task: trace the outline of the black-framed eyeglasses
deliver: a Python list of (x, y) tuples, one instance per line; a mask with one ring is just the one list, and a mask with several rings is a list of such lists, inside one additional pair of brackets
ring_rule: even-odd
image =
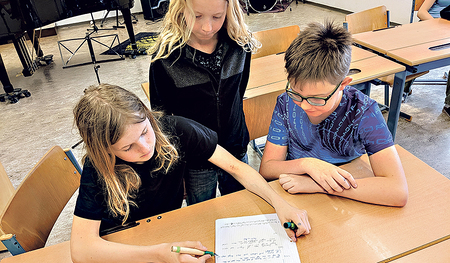
[(304, 100), (306, 100), (310, 105), (317, 106), (322, 106), (326, 105), (327, 101), (333, 96), (338, 89), (342, 83), (343, 81), (340, 82), (334, 89), (331, 94), (326, 97), (304, 97), (298, 93), (292, 90), (292, 89), (288, 80), (285, 90), (288, 96), (295, 101), (300, 102)]

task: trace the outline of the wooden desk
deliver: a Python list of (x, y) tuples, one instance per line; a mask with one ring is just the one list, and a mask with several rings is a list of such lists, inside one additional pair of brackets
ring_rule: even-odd
[(403, 78), (400, 74), (394, 83), (388, 120), (388, 126), (395, 139), (395, 133), (399, 115), (405, 76), (420, 72), (423, 72), (450, 64), (450, 48), (431, 50), (429, 49), (445, 44), (450, 44), (450, 21), (439, 18), (420, 22), (408, 24), (388, 29), (370, 32), (366, 32), (353, 35), (355, 43), (381, 53), (393, 60), (406, 66), (407, 73)]
[(441, 243), (436, 244), (426, 248), (400, 258), (396, 259), (392, 261), (385, 261), (388, 262), (399, 263), (422, 262), (428, 262), (439, 263), (450, 262), (450, 240), (446, 240)]
[(280, 54), (276, 54), (257, 58), (251, 60), (250, 69), (250, 73), (249, 80), (247, 86), (247, 90), (248, 90), (281, 81), (286, 81), (287, 76), (284, 65), (284, 53)]
[[(447, 220), (450, 216), (450, 194), (450, 181), (401, 147), (397, 146), (405, 171), (409, 187), (409, 201), (405, 207), (398, 208), (367, 204), (353, 200), (320, 194), (291, 195), (285, 192), (277, 181), (269, 183), (280, 195), (294, 205), (307, 210), (312, 228), (311, 234), (300, 238), (297, 245), (302, 263), (315, 262), (377, 262), (417, 247), (446, 235), (450, 234), (450, 225)], [(164, 242), (188, 240), (199, 240), (210, 249), (214, 250), (215, 220), (221, 218), (273, 213), (274, 209), (261, 199), (248, 191), (245, 190), (139, 221), (139, 226), (105, 236), (107, 240), (129, 244), (149, 245)], [(59, 244), (5, 259), (1, 263), (40, 262), (54, 262), (61, 263), (70, 262), (69, 242)], [(343, 166), (356, 177), (366, 176), (370, 168), (366, 156)], [(439, 253), (442, 258), (449, 258), (450, 252), (446, 242), (424, 249), (424, 254), (430, 249)]]
[(413, 23), (403, 25), (383, 30), (359, 33), (353, 35), (353, 38), (356, 43), (386, 55), (388, 51), (419, 45), (448, 38), (450, 38), (450, 21), (439, 18)]

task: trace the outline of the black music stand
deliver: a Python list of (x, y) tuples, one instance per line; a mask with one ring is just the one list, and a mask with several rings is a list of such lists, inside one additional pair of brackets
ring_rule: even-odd
[[(91, 14), (93, 24), (93, 28), (91, 32), (86, 32), (86, 36), (83, 38), (77, 38), (58, 41), (58, 45), (64, 69), (67, 68), (81, 66), (90, 64), (94, 64), (94, 68), (97, 78), (97, 79), (100, 84), (98, 73), (98, 68), (101, 67), (95, 64), (100, 63), (122, 60), (125, 59), (123, 55), (112, 49), (117, 40), (117, 45), (121, 45), (117, 34), (104, 35), (104, 36), (91, 37), (92, 34), (98, 32), (98, 28), (95, 23), (92, 13)], [(85, 43), (87, 43), (91, 59), (92, 61), (73, 65), (68, 65), (70, 61), (76, 54)], [(116, 58), (101, 60), (97, 60), (95, 56), (93, 47), (92, 42), (94, 42), (109, 49), (106, 51), (111, 51), (119, 57)], [(64, 42), (73, 41), (76, 40), (83, 40), (79, 46), (73, 51), (64, 44)], [(109, 46), (99, 41), (98, 39), (106, 37), (114, 37), (111, 43)], [(66, 61), (64, 60), (61, 48), (62, 47), (72, 55)]]
[[(97, 29), (100, 30), (116, 30), (118, 28), (125, 28), (125, 26), (120, 26), (119, 23), (118, 15), (119, 7), (115, 8), (116, 13), (115, 15), (116, 25), (112, 26), (112, 28), (103, 28), (103, 25), (107, 18), (110, 12), (109, 8), (107, 11), (107, 12), (103, 18), (100, 25), (101, 29)], [(90, 30), (94, 30), (92, 29), (87, 29)]]
[[(103, 18), (100, 24), (101, 29), (98, 30), (115, 30), (118, 28), (125, 28), (125, 26), (120, 26), (119, 24), (118, 13), (119, 9), (118, 7), (115, 9), (116, 13), (115, 18), (116, 22), (116, 25), (112, 26), (112, 28), (103, 28), (103, 25), (108, 17), (109, 14), (111, 10), (107, 10), (107, 12), (105, 16)], [(132, 22), (133, 24), (137, 23), (138, 20), (136, 16), (132, 14), (130, 15), (135, 19)], [(123, 24), (122, 22), (121, 24)]]

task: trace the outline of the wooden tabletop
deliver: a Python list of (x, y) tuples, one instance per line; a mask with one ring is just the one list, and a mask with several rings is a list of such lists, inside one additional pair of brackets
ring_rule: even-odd
[(397, 63), (379, 56), (375, 56), (353, 62), (352, 60), (350, 67), (350, 71), (355, 70), (360, 70), (360, 72), (353, 74), (349, 74), (353, 79), (350, 85), (353, 85), (362, 83), (382, 77), (397, 73), (406, 70), (405, 66), (401, 65)]
[(276, 54), (253, 59), (252, 60), (250, 66), (250, 73), (249, 80), (247, 86), (247, 90), (273, 83), (280, 81), (285, 81), (287, 76), (284, 65), (284, 53), (280, 54)]
[[(348, 199), (321, 194), (312, 194), (290, 195), (283, 190), (277, 181), (269, 183), (284, 199), (298, 207), (307, 210), (312, 228), (311, 234), (302, 237), (296, 242), (302, 263), (313, 262), (377, 262), (399, 254), (450, 234), (450, 225), (447, 220), (450, 216), (450, 181), (401, 147), (397, 146), (401, 160), (405, 170), (409, 188), (409, 199), (406, 207), (398, 208), (368, 204)], [(245, 190), (139, 221), (139, 226), (105, 236), (107, 240), (129, 244), (145, 245), (186, 240), (199, 240), (212, 251), (214, 248), (215, 220), (221, 218), (273, 213), (274, 209), (260, 198), (246, 190)], [(38, 262), (70, 262), (69, 243), (64, 243), (4, 259), (1, 263)], [(370, 169), (366, 156), (342, 167), (357, 177), (367, 176)], [(447, 242), (439, 244), (414, 253), (427, 253), (432, 250), (440, 254), (439, 258), (448, 258), (450, 254)], [(411, 255), (416, 257), (421, 260), (421, 255)], [(411, 260), (406, 262), (427, 262)], [(214, 262), (212, 258), (209, 262)]]
[(450, 262), (450, 240), (446, 240), (439, 243), (426, 248), (407, 255), (399, 258), (390, 262), (397, 263), (425, 262), (442, 263)]
[[(435, 61), (446, 58), (450, 57), (450, 37), (447, 38), (422, 44), (420, 44), (399, 49), (392, 50), (387, 52), (388, 56), (404, 63), (411, 66), (419, 65), (425, 63)], [(450, 31), (450, 26), (447, 30)]]
[[(427, 52), (427, 54), (418, 54), (433, 46), (445, 43), (450, 43), (450, 21), (439, 18), (413, 23), (403, 25), (383, 30), (354, 34), (353, 38), (356, 43), (386, 55), (394, 57), (400, 61), (410, 65), (416, 65), (420, 62), (415, 61), (418, 55), (423, 62), (424, 57), (429, 57), (425, 62), (436, 60), (435, 54), (438, 53), (440, 57), (445, 53), (448, 58), (450, 55), (450, 49), (444, 49), (439, 52)], [(398, 54), (395, 50), (406, 49)], [(412, 47), (419, 47), (417, 49)]]

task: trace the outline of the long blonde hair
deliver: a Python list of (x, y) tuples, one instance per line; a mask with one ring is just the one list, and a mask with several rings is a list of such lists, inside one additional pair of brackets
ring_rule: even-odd
[(129, 215), (130, 205), (137, 206), (133, 200), (141, 183), (139, 175), (129, 166), (116, 164), (116, 157), (111, 151), (111, 146), (120, 139), (128, 125), (142, 122), (148, 118), (156, 136), (155, 151), (157, 165), (155, 171), (162, 170), (167, 173), (171, 166), (178, 160), (178, 151), (170, 142), (168, 136), (163, 133), (162, 128), (158, 120), (163, 115), (158, 112), (151, 112), (136, 95), (120, 87), (107, 84), (101, 84), (97, 86), (92, 86), (85, 90), (85, 93), (73, 110), (74, 116), (74, 121), (85, 144), (86, 154), (83, 160), (88, 157), (104, 185), (108, 208), (114, 217), (123, 216), (122, 223), (125, 223)]
[[(150, 50), (150, 52), (153, 56), (151, 63), (159, 59), (165, 59), (175, 50), (183, 47), (189, 40), (192, 32), (193, 24), (189, 26), (186, 20), (185, 14), (191, 16), (193, 21), (195, 21), (195, 15), (192, 6), (192, 0), (171, 0), (169, 6), (168, 11), (164, 18), (162, 28), (154, 46)], [(252, 35), (245, 23), (244, 14), (240, 5), (239, 0), (223, 0), (228, 2), (226, 18), (223, 25), (227, 30), (228, 36), (239, 45), (243, 47), (248, 52), (255, 52), (261, 45)]]

